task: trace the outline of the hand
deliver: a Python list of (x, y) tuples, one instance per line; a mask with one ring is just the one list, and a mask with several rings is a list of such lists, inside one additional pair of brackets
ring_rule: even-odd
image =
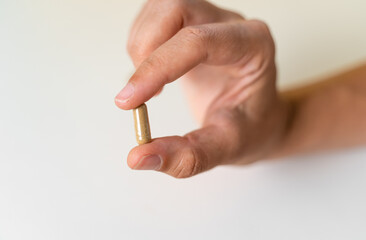
[(230, 164), (247, 164), (265, 158), (274, 152), (280, 142), (285, 130), (287, 119), (287, 108), (278, 96), (276, 89), (275, 49), (273, 40), (266, 24), (257, 20), (246, 20), (238, 14), (218, 8), (205, 1), (195, 0), (150, 0), (145, 5), (136, 20), (131, 31), (128, 46), (128, 51), (137, 69), (126, 86), (116, 97), (115, 101), (118, 107), (127, 110), (134, 108), (147, 101), (162, 90), (163, 86), (183, 76), (183, 81), (187, 95), (196, 117), (203, 127), (184, 136), (175, 136), (154, 139), (151, 143), (135, 147), (128, 156), (128, 163), (131, 168), (157, 170), (178, 178), (190, 177), (219, 165)]

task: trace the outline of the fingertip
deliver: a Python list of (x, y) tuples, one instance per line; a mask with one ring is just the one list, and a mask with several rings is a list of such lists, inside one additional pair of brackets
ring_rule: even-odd
[(127, 159), (127, 163), (130, 168), (136, 170), (159, 170), (163, 163), (163, 158), (164, 160), (165, 156), (164, 144), (161, 144), (158, 139), (154, 139), (153, 142), (137, 146), (132, 149), (129, 153)]
[(131, 169), (135, 169), (134, 168), (137, 164), (138, 163), (140, 154), (137, 153), (139, 153), (137, 149), (139, 147), (136, 147), (132, 149), (129, 153), (127, 157), (127, 164)]
[(116, 106), (119, 108), (123, 110), (131, 110), (138, 107), (138, 106), (142, 105), (145, 101), (137, 99), (132, 99), (128, 101), (124, 101), (120, 99), (117, 97), (115, 97), (114, 101)]
[(116, 105), (120, 108), (126, 110), (132, 109), (131, 108), (131, 101), (133, 98), (135, 94), (135, 85), (131, 82), (130, 82), (125, 85), (125, 86), (116, 96), (114, 100)]
[(129, 105), (125, 105), (127, 104), (121, 101), (121, 100), (116, 97), (115, 97), (114, 101), (116, 106), (119, 108), (123, 110), (128, 110), (132, 109), (127, 106)]
[(135, 147), (130, 152), (128, 156), (127, 163), (130, 168), (136, 170), (156, 170), (167, 174), (176, 178), (185, 178), (193, 176), (203, 171), (206, 165), (202, 160), (201, 155), (197, 155), (191, 145), (187, 138), (176, 136), (168, 137), (155, 139), (153, 142)]
[(141, 77), (140, 74), (135, 74), (126, 85), (116, 96), (114, 100), (117, 107), (118, 107), (124, 110), (130, 110), (139, 106), (150, 99), (158, 92), (164, 87), (159, 84), (153, 82), (155, 81), (150, 81), (148, 76)]

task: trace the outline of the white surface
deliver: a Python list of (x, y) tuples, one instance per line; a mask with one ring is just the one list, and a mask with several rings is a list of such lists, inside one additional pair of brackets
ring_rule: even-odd
[[(244, 168), (219, 168), (190, 179), (177, 180), (155, 172), (133, 172), (127, 167), (125, 159), (130, 148), (135, 144), (132, 123), (132, 113), (120, 111), (114, 106), (113, 99), (133, 69), (125, 50), (128, 29), (142, 2), (114, 0), (94, 1), (79, 0), (47, 1), (24, 1), (0, 0), (0, 240), (12, 240), (149, 239), (276, 239), (282, 240), (365, 239), (366, 205), (366, 151), (362, 149), (259, 164)], [(268, 21), (277, 40), (280, 85), (284, 87), (358, 62), (366, 57), (365, 0), (335, 1), (298, 1), (232, 0), (220, 2), (222, 6), (240, 10), (248, 16), (261, 18)], [(195, 127), (179, 89), (179, 84), (175, 83), (167, 87), (162, 95), (149, 102), (153, 136), (160, 136), (185, 133)], [(183, 111), (170, 113), (169, 106), (179, 106)]]

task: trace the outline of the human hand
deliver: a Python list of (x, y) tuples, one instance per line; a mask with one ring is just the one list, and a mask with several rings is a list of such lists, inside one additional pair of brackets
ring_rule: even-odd
[(192, 108), (202, 127), (184, 136), (174, 136), (155, 139), (150, 143), (133, 148), (128, 157), (128, 163), (131, 168), (157, 170), (178, 178), (190, 177), (219, 165), (232, 164), (247, 164), (267, 157), (273, 153), (280, 143), (285, 130), (288, 116), (286, 106), (279, 97), (276, 88), (275, 46), (267, 25), (259, 20), (246, 20), (238, 14), (219, 8), (205, 1), (197, 0), (150, 0), (145, 5), (136, 20), (131, 31), (128, 46), (128, 51), (137, 69), (126, 86), (116, 97), (115, 101), (118, 107), (127, 110), (132, 109), (147, 101), (162, 90), (163, 86), (183, 76), (185, 89)]

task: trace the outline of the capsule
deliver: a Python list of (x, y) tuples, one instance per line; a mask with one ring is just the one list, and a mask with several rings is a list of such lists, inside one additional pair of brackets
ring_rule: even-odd
[(151, 142), (151, 137), (150, 126), (149, 121), (147, 108), (146, 104), (143, 104), (138, 107), (134, 109), (133, 110), (134, 122), (136, 139), (138, 144), (140, 145)]

